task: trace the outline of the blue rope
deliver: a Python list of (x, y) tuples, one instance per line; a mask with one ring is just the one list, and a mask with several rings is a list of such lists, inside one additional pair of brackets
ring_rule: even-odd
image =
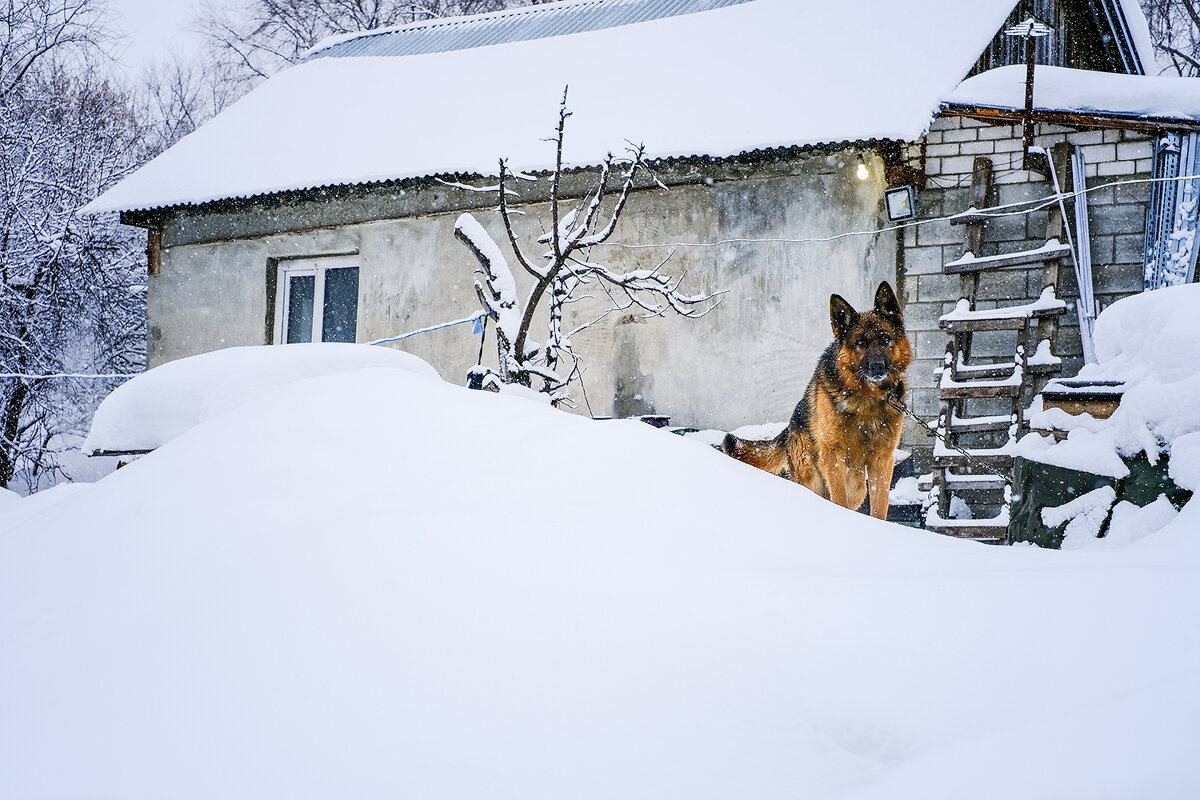
[(376, 345), (403, 340), (417, 335), (455, 326), (468, 323), (476, 323), (484, 317), (488, 316), (488, 312), (481, 310), (466, 318), (412, 331), (401, 335), (377, 340), (367, 343), (370, 345)]

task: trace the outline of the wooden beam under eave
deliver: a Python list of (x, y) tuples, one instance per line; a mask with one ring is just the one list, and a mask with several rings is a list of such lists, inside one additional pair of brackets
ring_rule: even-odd
[(153, 276), (157, 276), (161, 274), (162, 268), (162, 230), (154, 227), (147, 230), (147, 265), (148, 275)]
[[(1033, 122), (1084, 128), (1094, 128), (1132, 130), (1145, 132), (1172, 131), (1200, 132), (1200, 121), (1165, 118), (1058, 111), (1035, 109), (1032, 115)], [(942, 115), (961, 116), (995, 124), (1020, 123), (1024, 116), (1024, 110), (1016, 109), (961, 105), (947, 105), (941, 112)]]

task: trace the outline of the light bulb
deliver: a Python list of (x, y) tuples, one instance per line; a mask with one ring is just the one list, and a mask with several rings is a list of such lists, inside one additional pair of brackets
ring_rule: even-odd
[(856, 175), (859, 180), (867, 180), (869, 177), (869, 171), (865, 163), (859, 163), (856, 171)]

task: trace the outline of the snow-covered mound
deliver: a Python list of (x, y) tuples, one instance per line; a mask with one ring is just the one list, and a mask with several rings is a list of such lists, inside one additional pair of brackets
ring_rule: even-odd
[(1121, 405), (1127, 410), (1134, 406), (1154, 436), (1168, 442), (1185, 433), (1200, 431), (1200, 405), (1194, 401), (1200, 396), (1200, 321), (1200, 284), (1193, 283), (1146, 292), (1122, 299), (1104, 310), (1096, 322), (1095, 338), (1098, 364), (1084, 367), (1080, 372), (1080, 378), (1123, 380), (1126, 386)]
[[(1200, 284), (1188, 284), (1146, 292), (1124, 298), (1105, 309), (1096, 320), (1095, 341), (1098, 363), (1081, 368), (1078, 379), (1124, 382), (1124, 391), (1117, 411), (1108, 419), (1098, 421), (1087, 415), (1072, 419), (1058, 409), (1035, 413), (1031, 418), (1035, 426), (1048, 423), (1071, 430), (1067, 441), (1057, 444), (1028, 435), (1016, 447), (1021, 455), (1061, 466), (1121, 478), (1129, 472), (1118, 457), (1135, 455), (1144, 450), (1153, 461), (1162, 452), (1171, 453), (1183, 440), (1200, 434), (1200, 349), (1195, 345), (1200, 339)], [(1171, 464), (1172, 476), (1181, 486), (1200, 485), (1200, 463), (1182, 459)]]
[(97, 409), (89, 434), (81, 447), (84, 453), (152, 450), (201, 423), (290, 382), (319, 375), (369, 367), (386, 367), (408, 369), (437, 378), (435, 369), (408, 353), (382, 347), (335, 343), (312, 343), (283, 346), (235, 347), (169, 362), (135, 377), (112, 392)]
[(250, 799), (273, 798), (862, 798), (1192, 798), (1200, 788), (1200, 627), (1194, 623), (1200, 592), (1200, 515), (1189, 505), (1164, 532), (1121, 550), (1065, 553), (960, 542), (860, 516), (692, 441), (633, 422), (594, 422), (515, 398), (468, 391), (407, 370), (376, 367), (294, 381), (199, 424), (149, 455), (0, 534), (0, 798)]

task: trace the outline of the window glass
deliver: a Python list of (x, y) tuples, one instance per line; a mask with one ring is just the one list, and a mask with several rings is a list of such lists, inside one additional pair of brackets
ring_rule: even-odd
[(359, 272), (358, 267), (324, 269), (324, 290), (321, 340), (325, 342), (354, 342), (356, 338), (358, 286)]
[(297, 275), (289, 277), (287, 310), (286, 343), (304, 343), (312, 341), (312, 327), (314, 311), (314, 299), (316, 283), (316, 275)]

